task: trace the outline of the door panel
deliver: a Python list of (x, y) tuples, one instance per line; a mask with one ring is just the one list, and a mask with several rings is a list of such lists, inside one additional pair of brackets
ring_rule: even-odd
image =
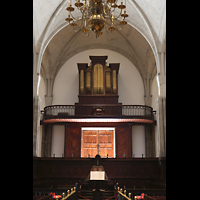
[(107, 156), (108, 153), (108, 157), (114, 157), (114, 143), (113, 145), (114, 139), (114, 131), (112, 130), (82, 130), (82, 153), (81, 157), (88, 157), (88, 154), (90, 154), (90, 157), (95, 157), (98, 152), (98, 143), (99, 145), (99, 154), (102, 158)]

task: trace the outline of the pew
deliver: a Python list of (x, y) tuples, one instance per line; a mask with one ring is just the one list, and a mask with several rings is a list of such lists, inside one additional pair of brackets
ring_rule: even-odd
[[(165, 158), (102, 158), (100, 161), (105, 171), (107, 176), (111, 182), (109, 190), (114, 186), (111, 186), (117, 183), (122, 186), (126, 186), (127, 194), (131, 192), (132, 197), (139, 194), (144, 193), (153, 198), (157, 200), (164, 200), (165, 198), (160, 196), (165, 196), (166, 190), (166, 184), (165, 179), (166, 175)], [(64, 157), (56, 158), (43, 157), (37, 158), (33, 157), (33, 192), (42, 191), (51, 191), (58, 192), (58, 194), (61, 194), (76, 183), (82, 184), (83, 187), (86, 183), (86, 179), (92, 167), (96, 162), (95, 158), (82, 158), (78, 157), (68, 158)]]

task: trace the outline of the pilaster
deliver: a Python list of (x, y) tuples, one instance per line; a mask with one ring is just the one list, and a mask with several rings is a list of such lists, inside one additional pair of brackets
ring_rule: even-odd
[(40, 98), (39, 96), (35, 96), (34, 98), (33, 96), (33, 156), (37, 157), (39, 152), (37, 151), (39, 151), (38, 146), (39, 139), (40, 129)]
[(47, 78), (46, 80), (45, 78), (46, 91), (45, 100), (46, 106), (52, 105), (53, 97), (53, 86), (55, 78)]
[(156, 103), (156, 107), (157, 113), (156, 111), (157, 123), (157, 136), (158, 134), (157, 141), (158, 147), (159, 157), (165, 157), (166, 155), (166, 97), (158, 97)]

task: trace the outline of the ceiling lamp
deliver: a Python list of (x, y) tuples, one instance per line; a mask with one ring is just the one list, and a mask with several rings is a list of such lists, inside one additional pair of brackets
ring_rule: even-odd
[[(118, 6), (117, 3), (118, 0), (81, 0), (77, 0), (74, 4), (76, 8), (76, 9), (80, 11), (81, 16), (77, 17), (74, 16), (74, 12), (75, 8), (72, 5), (72, 0), (68, 0), (68, 6), (66, 9), (68, 12), (68, 16), (65, 20), (73, 27), (75, 31), (80, 30), (85, 33), (87, 37), (91, 31), (95, 32), (96, 36), (96, 38), (103, 34), (102, 29), (103, 31), (104, 27), (107, 32), (112, 32), (116, 30), (116, 29), (121, 30), (122, 27), (128, 23), (125, 20), (126, 16), (127, 18), (128, 16), (126, 13), (126, 0), (124, 5), (122, 0)], [(81, 20), (81, 23), (78, 27), (78, 24), (74, 22), (78, 20)], [(121, 17), (121, 21), (116, 20), (120, 19)]]

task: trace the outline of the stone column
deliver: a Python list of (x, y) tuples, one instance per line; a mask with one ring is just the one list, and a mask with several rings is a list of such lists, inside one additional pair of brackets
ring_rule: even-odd
[(157, 113), (156, 111), (157, 125), (157, 134), (158, 136), (157, 141), (158, 147), (159, 157), (165, 157), (166, 155), (166, 97), (158, 97), (156, 103), (156, 107)]
[(39, 153), (38, 150), (39, 152), (38, 145), (39, 140), (40, 126), (40, 100), (39, 96), (35, 96), (34, 98), (33, 96), (33, 156), (37, 157)]
[(158, 71), (157, 77), (158, 88), (159, 96), (156, 101), (156, 109), (157, 127), (157, 142), (159, 157), (165, 157), (166, 155), (166, 53), (164, 52), (159, 52), (158, 55), (158, 57), (160, 61), (160, 67)]

